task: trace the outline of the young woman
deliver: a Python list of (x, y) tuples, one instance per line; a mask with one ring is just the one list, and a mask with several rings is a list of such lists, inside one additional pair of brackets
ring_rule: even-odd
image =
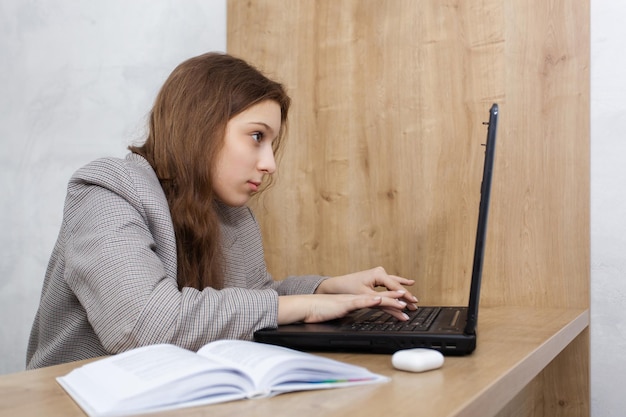
[(142, 146), (132, 146), (126, 159), (107, 158), (96, 160), (76, 172), (69, 182), (61, 230), (49, 263), (27, 353), (27, 369), (116, 353), (147, 344), (170, 343), (194, 350), (211, 341), (223, 338), (251, 339), (255, 330), (298, 321), (317, 322), (338, 318), (358, 308), (379, 307), (401, 320), (407, 320), (404, 308), (415, 309), (416, 298), (403, 287), (414, 281), (390, 275), (381, 267), (340, 277), (303, 276), (274, 281), (266, 270), (259, 227), (246, 203), (276, 170), (275, 153), (279, 150), (291, 101), (280, 84), (270, 80), (246, 62), (225, 54), (209, 53), (185, 61), (176, 68), (164, 84), (151, 111), (148, 137)]

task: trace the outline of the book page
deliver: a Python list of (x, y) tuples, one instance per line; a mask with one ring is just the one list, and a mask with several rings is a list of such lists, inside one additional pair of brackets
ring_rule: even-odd
[(224, 340), (210, 343), (198, 351), (199, 356), (215, 357), (241, 367), (255, 379), (257, 385), (267, 394), (271, 391), (283, 391), (332, 387), (343, 385), (353, 385), (367, 381), (378, 382), (387, 380), (387, 378), (370, 372), (364, 368), (299, 351), (283, 347), (254, 342), (235, 340)]
[[(136, 349), (90, 363), (74, 370), (64, 377), (59, 378), (59, 382), (74, 397), (78, 396), (77, 403), (84, 404), (94, 412), (89, 415), (111, 415), (135, 412), (139, 410), (152, 410), (199, 399), (205, 398), (204, 402), (217, 402), (222, 395), (229, 399), (246, 397), (245, 392), (253, 390), (251, 380), (238, 371), (218, 362), (200, 356), (190, 351), (171, 345), (155, 345)], [(217, 397), (212, 400), (206, 397)]]

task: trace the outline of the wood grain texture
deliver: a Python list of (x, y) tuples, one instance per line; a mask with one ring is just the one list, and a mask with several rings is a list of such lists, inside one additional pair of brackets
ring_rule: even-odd
[(564, 2), (484, 0), (480, 2), (444, 1), (234, 1), (228, 5), (228, 51), (246, 58), (287, 86), (294, 103), (290, 114), (289, 135), (274, 186), (254, 204), (264, 234), (268, 266), (276, 278), (307, 273), (337, 275), (382, 264), (391, 273), (417, 279), (416, 292), (424, 303), (466, 303), (472, 258), (486, 129), (483, 125), (491, 102), (499, 102), (501, 113), (482, 300), (485, 305), (589, 306), (589, 5)]
[[(536, 396), (521, 395), (528, 393), (527, 383), (543, 369), (561, 359), (560, 352), (586, 334), (585, 328), (589, 325), (589, 311), (579, 309), (538, 309), (527, 307), (499, 307), (484, 309), (481, 342), (474, 353), (467, 357), (447, 357), (442, 368), (431, 372), (415, 373), (394, 370), (389, 355), (330, 353), (322, 355), (361, 366), (392, 378), (388, 383), (340, 389), (314, 391), (285, 394), (270, 398), (248, 400), (170, 411), (153, 415), (229, 417), (233, 416), (370, 417), (378, 417), (382, 415), (407, 416), (457, 417), (526, 416), (526, 408), (508, 407), (506, 403), (521, 404), (517, 400), (524, 398), (523, 404), (539, 407), (548, 402), (549, 390)], [(82, 411), (55, 381), (55, 377), (64, 375), (86, 361), (82, 361), (8, 375), (0, 375), (0, 409), (8, 416), (31, 417), (63, 417), (84, 416)], [(564, 412), (549, 408), (544, 416), (579, 416), (574, 412), (576, 404), (568, 404), (561, 395), (561, 403), (556, 403)], [(560, 380), (553, 381), (561, 392), (568, 385), (567, 380), (576, 378), (581, 366), (571, 366), (560, 373)], [(496, 414), (503, 407), (512, 414)], [(519, 316), (527, 317), (524, 321), (515, 320)]]
[[(268, 268), (277, 278), (309, 272), (336, 275), (380, 265), (393, 273), (418, 280), (414, 290), (423, 303), (466, 304), (476, 223), (487, 111), (492, 102), (499, 102), (501, 111), (481, 301), (481, 306), (589, 307), (589, 2), (526, 0), (373, 0), (259, 1), (230, 0), (228, 4), (228, 51), (244, 57), (287, 85), (294, 103), (290, 117), (290, 132), (275, 186), (254, 203), (265, 239)], [(504, 408), (501, 415), (589, 415), (589, 342), (582, 336)], [(581, 366), (580, 378), (566, 382), (562, 379), (573, 362)]]

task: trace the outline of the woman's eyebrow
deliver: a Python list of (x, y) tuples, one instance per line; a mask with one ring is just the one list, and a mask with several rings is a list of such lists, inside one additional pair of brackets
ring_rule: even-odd
[(251, 121), (253, 122), (249, 122), (249, 124), (256, 125), (260, 125), (262, 126), (271, 133), (275, 133), (273, 128), (271, 126), (264, 122), (259, 122)]

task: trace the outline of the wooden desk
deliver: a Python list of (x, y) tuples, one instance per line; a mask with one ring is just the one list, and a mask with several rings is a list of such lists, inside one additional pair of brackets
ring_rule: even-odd
[[(180, 416), (296, 416), (300, 417), (315, 416), (395, 416), (470, 416), (485, 417), (492, 416), (502, 409), (541, 371), (589, 325), (589, 311), (582, 309), (541, 309), (503, 307), (501, 308), (482, 308), (479, 323), (478, 347), (472, 355), (465, 357), (447, 357), (442, 369), (421, 374), (415, 374), (393, 370), (389, 355), (359, 354), (323, 354), (329, 357), (364, 366), (375, 372), (387, 375), (393, 379), (389, 383), (339, 389), (284, 394), (270, 399), (248, 400), (180, 410), (166, 414)], [(84, 416), (83, 412), (55, 381), (54, 377), (63, 375), (84, 362), (77, 362), (42, 369), (0, 376), (0, 411), (13, 417), (26, 416)]]

